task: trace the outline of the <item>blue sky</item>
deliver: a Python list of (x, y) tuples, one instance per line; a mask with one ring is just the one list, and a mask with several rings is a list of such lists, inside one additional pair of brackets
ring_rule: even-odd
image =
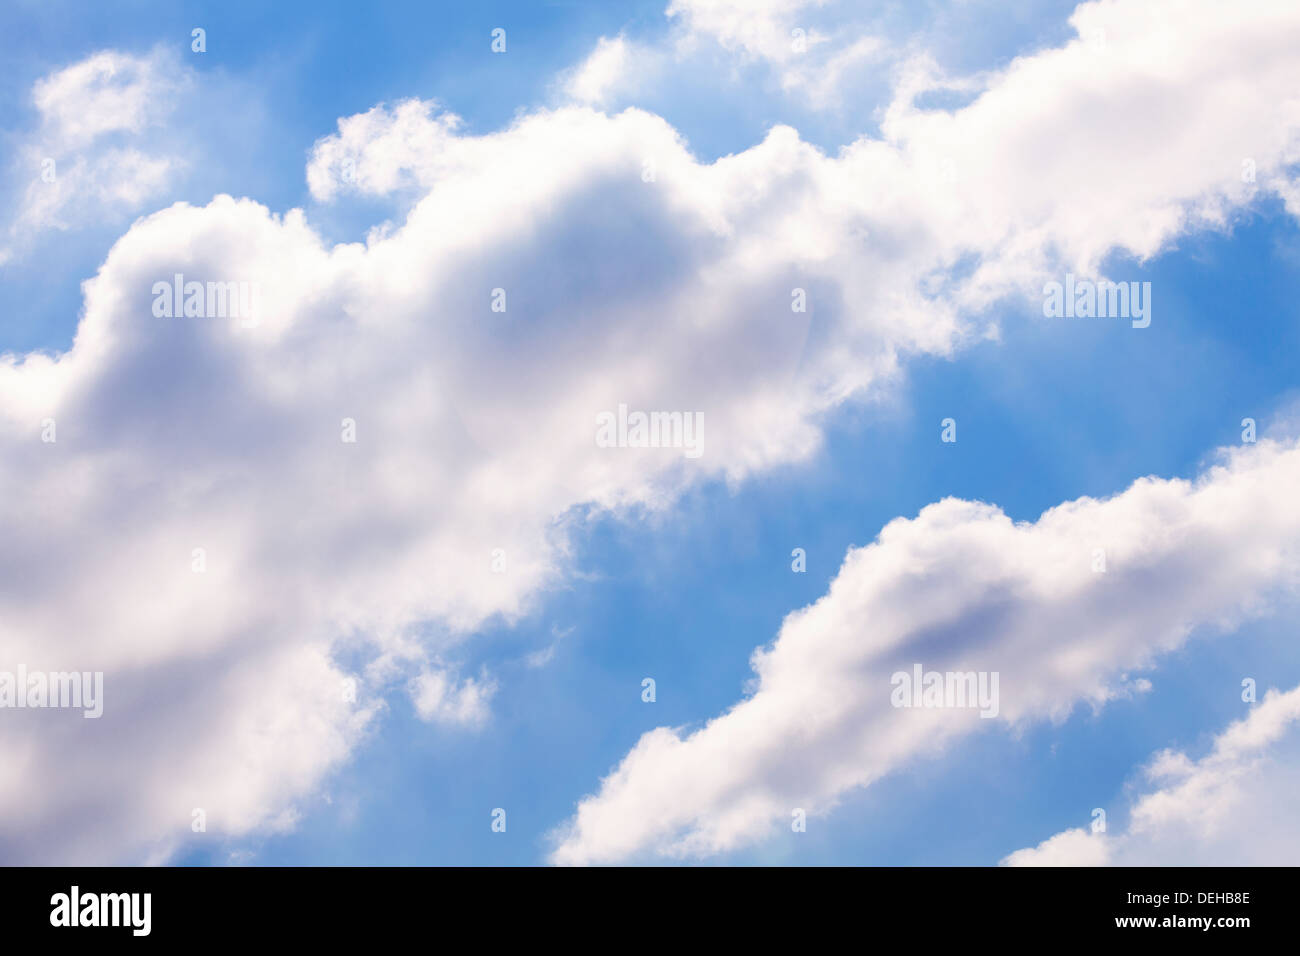
[[(126, 862), (158, 857), (185, 864), (546, 864), (575, 807), (656, 728), (698, 729), (752, 693), (750, 653), (777, 638), (786, 616), (826, 596), (850, 549), (871, 545), (886, 525), (948, 497), (995, 504), (1018, 523), (1074, 498), (1117, 496), (1141, 477), (1195, 479), (1221, 446), (1241, 446), (1241, 419), (1255, 417), (1263, 433), (1287, 437), (1297, 391), (1300, 230), (1281, 193), (1263, 190), (1208, 227), (1190, 217), (1141, 250), (1125, 230), (1048, 241), (1049, 275), (1063, 275), (1099, 247), (1099, 274), (1152, 284), (1154, 321), (1139, 331), (1120, 319), (1044, 319), (1036, 281), (952, 308), (972, 334), (936, 348), (901, 349), (898, 374), (855, 386), (849, 396), (809, 414), (819, 436), (815, 451), (779, 453), (761, 465), (664, 486), (628, 508), (599, 509), (578, 491), (566, 507), (537, 513), (538, 526), (571, 529), (554, 569), (466, 627), (451, 623), (456, 612), (412, 614), (400, 627), (430, 654), (419, 665), (493, 687), (487, 715), (463, 725), (422, 717), (400, 679), (366, 688), (377, 710), (344, 750), (287, 785), (269, 785), (243, 823), (201, 834), (139, 824), (140, 840), (104, 853)], [(431, 185), (326, 199), (309, 189), (305, 170), (340, 119), (415, 96), (461, 117), (458, 135), (474, 139), (568, 102), (563, 79), (605, 37), (623, 36), (662, 65), (596, 109), (640, 108), (672, 125), (700, 165), (754, 148), (780, 123), (831, 158), (856, 140), (885, 138), (885, 112), (914, 59), (928, 56), (946, 78), (971, 78), (976, 92), (1014, 74), (1012, 62), (1079, 42), (1068, 3), (1034, 3), (1015, 13), (985, 3), (834, 5), (806, 12), (836, 50), (861, 35), (881, 44), (820, 104), (781, 82), (785, 60), (697, 31), (694, 52), (680, 52), (684, 17), (665, 18), (663, 3), (311, 4), (117, 4), (112, 10), (22, 1), (0, 12), (0, 127), (10, 163), (0, 195), (11, 223), (21, 215), (25, 151), (43, 127), (31, 93), (36, 82), (103, 50), (150, 58), (190, 77), (176, 112), (132, 136), (146, 150), (179, 149), (181, 169), (139, 201), (11, 237), (12, 258), (0, 265), (0, 352), (64, 354), (85, 314), (82, 286), (137, 219), (182, 200), (202, 209), (219, 193), (251, 198), (279, 216), (299, 207), (323, 244), (363, 242), (368, 229), (388, 219), (398, 229)], [(1286, 690), (1300, 683), (1289, 598), (1269, 610), (1220, 629), (1188, 612), (1189, 639), (1121, 678), (1146, 677), (1152, 688), (1095, 705), (1079, 695), (1059, 714), (989, 722), (937, 750), (888, 768), (872, 784), (829, 794), (802, 834), (780, 822), (710, 853), (663, 853), (653, 840), (617, 858), (590, 850), (596, 863), (987, 865), (1089, 822), (1093, 807), (1107, 807), (1112, 830), (1123, 830), (1150, 757), (1169, 747), (1199, 759), (1230, 723), (1248, 716), (1240, 679)], [(839, 306), (812, 310), (812, 342), (833, 342), (857, 316), (887, 315), (892, 301), (846, 294)], [(329, 645), (333, 661), (361, 669), (397, 646), (366, 637)], [(872, 221), (863, 243), (908, 245), (908, 224)], [(119, 819), (109, 794), (82, 807), (94, 828)], [(1058, 152), (1105, 151), (1083, 122), (1079, 141), (1050, 144)], [(1080, 181), (1075, 201), (1084, 209), (1112, 183)], [(192, 461), (179, 453), (154, 474), (181, 476)], [(493, 56), (489, 32), (506, 27), (509, 52)], [(143, 770), (138, 786), (168, 788), (166, 773)], [(192, 27), (207, 29), (207, 53), (189, 51)], [(427, 509), (455, 511), (464, 504), (429, 493)], [(957, 419), (958, 442), (940, 442), (940, 420)], [(489, 829), (494, 807), (509, 812), (505, 834)], [(791, 572), (791, 549), (806, 549), (807, 572)], [(734, 352), (714, 351), (702, 366), (728, 367)], [(641, 701), (643, 677), (657, 683), (656, 702)], [(557, 266), (581, 277), (587, 261), (576, 257)], [(1212, 189), (1174, 196), (1188, 209)], [(968, 626), (960, 617), (949, 624), (955, 646)], [(16, 836), (0, 834), (17, 859), (25, 852)], [(1273, 165), (1284, 182), (1294, 169), (1285, 158)], [(940, 576), (928, 583), (937, 595), (954, 584)], [(288, 524), (275, 539), (290, 540), (303, 526)], [(292, 826), (267, 822), (291, 808)], [(309, 327), (302, 354), (317, 356)]]

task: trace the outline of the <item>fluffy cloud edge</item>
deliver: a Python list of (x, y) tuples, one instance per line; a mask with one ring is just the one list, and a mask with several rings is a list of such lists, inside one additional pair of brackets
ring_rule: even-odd
[[(753, 692), (696, 731), (662, 727), (646, 733), (553, 836), (552, 863), (607, 863), (642, 857), (707, 857), (759, 842), (796, 808), (825, 815), (845, 795), (994, 723), (1008, 727), (1064, 718), (1079, 703), (1097, 705), (1132, 692), (1128, 671), (1148, 668), (1198, 630), (1227, 630), (1293, 599), (1300, 579), (1300, 509), (1292, 492), (1300, 476), (1300, 442), (1265, 442), (1221, 451), (1216, 464), (1193, 481), (1144, 478), (1112, 497), (1064, 502), (1032, 522), (1014, 523), (995, 506), (949, 498), (887, 525), (871, 545), (851, 550), (825, 596), (786, 618), (775, 641), (753, 652)], [(929, 673), (990, 675), (995, 705), (979, 713), (966, 699), (897, 697), (897, 678), (917, 668)], [(1073, 851), (1076, 837), (1065, 835), (1043, 852)]]
[[(1218, 733), (1205, 757), (1193, 761), (1184, 751), (1164, 750), (1154, 756), (1143, 771), (1146, 781), (1162, 785), (1142, 793), (1133, 801), (1127, 828), (1117, 833), (1101, 828), (1073, 828), (1055, 834), (1036, 845), (1011, 852), (999, 864), (1009, 866), (1293, 865), (1300, 838), (1300, 813), (1292, 806), (1277, 806), (1259, 799), (1260, 793), (1294, 793), (1296, 778), (1294, 763), (1300, 720), (1300, 686), (1284, 692), (1273, 689), (1245, 716)], [(1292, 747), (1285, 764), (1271, 758), (1288, 741)]]

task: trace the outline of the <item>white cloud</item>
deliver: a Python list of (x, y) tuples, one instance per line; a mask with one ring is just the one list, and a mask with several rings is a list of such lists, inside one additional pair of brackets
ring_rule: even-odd
[[(432, 104), (412, 100), (345, 119), (315, 147), (307, 175), (313, 195), (327, 201), (348, 185), (371, 195), (410, 190), (410, 215), (356, 243), (329, 247), (297, 209), (282, 215), (222, 195), (203, 208), (178, 204), (135, 222), (85, 287), (85, 310), (71, 351), (0, 358), (0, 657), (35, 667), (105, 671), (107, 739), (36, 713), (23, 728), (0, 722), (0, 753), (82, 802), (35, 803), (30, 793), (0, 792), (0, 837), (7, 859), (70, 860), (91, 850), (64, 818), (75, 811), (104, 822), (94, 860), (134, 859), (185, 838), (191, 806), (209, 807), (211, 832), (240, 834), (284, 820), (358, 740), (379, 699), (454, 654), (455, 645), (492, 617), (515, 619), (569, 572), (568, 536), (589, 508), (666, 507), (691, 483), (742, 478), (807, 456), (820, 441), (819, 416), (850, 396), (873, 395), (911, 354), (948, 355), (985, 328), (973, 312), (1003, 293), (1036, 297), (1045, 271), (1091, 264), (1115, 246), (1143, 255), (1256, 195), (1239, 182), (1240, 152), (1255, 157), (1265, 187), (1285, 160), (1298, 124), (1300, 11), (1250, 7), (1226, 20), (1207, 2), (1156, 22), (1137, 4), (1106, 5), (1113, 36), (1104, 73), (1078, 44), (1016, 62), (967, 109), (939, 114), (896, 103), (882, 140), (863, 139), (830, 158), (780, 126), (749, 150), (703, 165), (663, 119), (633, 109), (611, 117), (576, 107), (524, 115), (501, 132), (472, 137)], [(704, 413), (704, 456), (688, 460), (676, 449), (596, 448), (595, 415), (619, 406)], [(243, 281), (261, 286), (262, 323), (153, 317), (152, 287), (178, 273), (193, 281)], [(1019, 540), (992, 508), (948, 502), (927, 513), (922, 528), (946, 522)], [(1117, 662), (1101, 653), (1059, 677), (1068, 691)], [(339, 684), (355, 669), (364, 679), (359, 705), (340, 699)], [(128, 133), (140, 114), (125, 96), (111, 110)], [(962, 259), (979, 263), (972, 278), (935, 282)], [(1127, 16), (1144, 32), (1145, 49), (1124, 41)], [(793, 288), (808, 292), (809, 313), (791, 312)], [(205, 677), (244, 661), (233, 684)], [(342, 419), (356, 421), (357, 443), (340, 441)], [(959, 160), (954, 182), (935, 175), (949, 157)], [(44, 419), (57, 421), (57, 443), (40, 441)], [(207, 550), (207, 571), (191, 571), (193, 548)], [(490, 309), (496, 288), (507, 294), (506, 312)], [(717, 796), (686, 789), (685, 804)], [(743, 833), (754, 812), (730, 821)], [(305, 675), (286, 693), (286, 673)]]
[(626, 83), (633, 55), (629, 42), (623, 36), (612, 38), (602, 37), (588, 58), (572, 72), (565, 84), (565, 92), (575, 102), (596, 106), (605, 104), (619, 88)]
[[(11, 175), (28, 185), (15, 197), (16, 209), (8, 227), (9, 246), (0, 250), (0, 263), (11, 258), (46, 230), (66, 230), (128, 212), (162, 193), (185, 163), (177, 150), (149, 151), (134, 146), (148, 131), (159, 129), (192, 84), (191, 72), (162, 51), (139, 57), (115, 51), (103, 51), (48, 75), (35, 83), (32, 96), (41, 122), (16, 148)], [(151, 146), (160, 141), (151, 136)]]
[(1002, 861), (1005, 865), (1070, 866), (1105, 866), (1110, 859), (1106, 838), (1081, 828), (1074, 828), (1055, 835), (1032, 850), (1021, 850)]
[(412, 690), (412, 698), (419, 716), (426, 721), (456, 725), (478, 726), (486, 721), (490, 712), (489, 702), (496, 689), (495, 684), (469, 678), (458, 684), (444, 671), (425, 671), (416, 678)]
[(454, 145), (459, 118), (447, 113), (436, 113), (436, 104), (413, 99), (398, 102), (390, 111), (381, 104), (362, 114), (340, 119), (338, 133), (322, 139), (315, 146), (307, 171), (307, 181), (313, 197), (321, 201), (330, 201), (342, 190), (353, 189), (364, 194), (383, 195), (405, 188), (430, 185), (447, 172), (445, 155)]
[(121, 131), (140, 133), (149, 125), (159, 123), (174, 106), (173, 98), (186, 81), (187, 72), (160, 53), (139, 57), (115, 51), (102, 51), (37, 81), (33, 90), (33, 101), (42, 115), (44, 136), (59, 147), (71, 149), (87, 145), (106, 134)]
[(1286, 693), (1270, 692), (1249, 714), (1217, 736), (1209, 753), (1195, 762), (1182, 752), (1163, 751), (1145, 769), (1145, 779), (1160, 786), (1139, 796), (1133, 804), (1127, 828), (1119, 832), (1072, 829), (1058, 833), (1034, 847), (1015, 851), (1001, 862), (1013, 866), (1205, 866), (1293, 865), (1300, 848), (1300, 817), (1293, 799), (1300, 781), (1300, 731), (1300, 690), (1300, 686)]
[[(600, 863), (640, 856), (701, 856), (737, 848), (763, 838), (797, 806), (810, 814), (829, 812), (839, 797), (991, 723), (974, 709), (894, 707), (890, 677), (899, 671), (982, 672), (999, 674), (999, 719), (1011, 724), (1064, 717), (1079, 703), (1099, 704), (1129, 690), (1126, 671), (1145, 667), (1183, 642), (1194, 627), (1227, 628), (1292, 596), (1300, 580), (1300, 505), (1293, 492), (1300, 475), (1300, 444), (1264, 443), (1229, 452), (1195, 483), (1146, 478), (1109, 500), (1080, 499), (1051, 509), (1033, 523), (1015, 523), (991, 505), (948, 498), (885, 527), (874, 544), (850, 551), (825, 597), (787, 617), (774, 643), (755, 652), (753, 694), (693, 733), (661, 727), (644, 735), (560, 833), (554, 860), (561, 863)], [(1107, 571), (1094, 571), (1095, 550), (1104, 549)]]
[[(865, 65), (878, 66), (894, 60), (897, 55), (882, 38), (865, 32), (867, 26), (859, 21), (862, 11), (820, 0), (672, 0), (665, 13), (679, 25), (677, 48), (679, 56), (687, 57), (698, 51), (703, 40), (712, 41), (746, 61), (760, 60), (770, 65), (784, 90), (801, 93), (809, 106), (819, 110), (841, 106), (850, 78)], [(829, 8), (834, 17), (822, 14)], [(826, 22), (835, 18), (834, 27)]]
[[(828, 33), (799, 20), (795, 15), (811, 8), (820, 8), (825, 0), (770, 0), (760, 3), (725, 0), (674, 0), (665, 12), (675, 25), (668, 44), (629, 41), (625, 35), (601, 37), (585, 61), (561, 74), (560, 85), (565, 101), (607, 109), (616, 101), (636, 104), (637, 95), (661, 89), (667, 77), (695, 67), (715, 83), (725, 73), (728, 62), (732, 67), (759, 61), (770, 65), (784, 90), (801, 94), (803, 103), (818, 110), (841, 106), (844, 91), (864, 66), (880, 67), (893, 57), (882, 38), (862, 34), (854, 24)], [(714, 55), (721, 48), (722, 64)]]
[(54, 162), (55, 175), (51, 182), (37, 181), (28, 187), (22, 209), (13, 227), (14, 233), (51, 229), (67, 230), (106, 211), (137, 208), (145, 201), (161, 192), (169, 182), (177, 162), (170, 158), (153, 158), (135, 149), (112, 149), (90, 158), (78, 156)]
[[(171, 617), (178, 630), (170, 648), (155, 644), (148, 661), (120, 662), (131, 657), (96, 639), (104, 632), (93, 627), (46, 650), (6, 634), (3, 659), (56, 669), (105, 669), (103, 717), (85, 720), (79, 711), (5, 709), (0, 746), (9, 770), (0, 781), (0, 853), (7, 862), (90, 865), (118, 862), (165, 862), (191, 838), (199, 810), (208, 835), (223, 838), (291, 829), (296, 819), (295, 805), (353, 750), (376, 711), (373, 703), (348, 704), (342, 692), (343, 678), (319, 643), (295, 645), (249, 630), (227, 636), (225, 647), (185, 647), (185, 619), (156, 594), (151, 607), (136, 619)], [(7, 575), (20, 555), (6, 555)]]
[(666, 12), (667, 16), (678, 18), (684, 23), (690, 37), (709, 36), (726, 48), (781, 62), (798, 55), (791, 33), (798, 25), (795, 15), (810, 8), (823, 5), (827, 0), (671, 0)]

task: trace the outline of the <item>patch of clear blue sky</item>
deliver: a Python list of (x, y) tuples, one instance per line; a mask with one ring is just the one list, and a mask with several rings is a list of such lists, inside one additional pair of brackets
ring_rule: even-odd
[[(399, 696), (365, 745), (288, 835), (192, 852), (187, 863), (220, 862), (236, 847), (265, 863), (538, 863), (546, 849), (543, 838), (648, 729), (699, 724), (740, 700), (752, 649), (774, 637), (785, 614), (822, 596), (849, 546), (868, 543), (887, 521), (949, 494), (997, 502), (1014, 518), (1030, 520), (1063, 499), (1119, 492), (1141, 474), (1192, 476), (1211, 448), (1238, 440), (1243, 416), (1266, 420), (1294, 391), (1300, 234), (1278, 208), (1267, 204), (1241, 220), (1230, 233), (1192, 237), (1147, 266), (1112, 262), (1111, 276), (1153, 281), (1154, 319), (1148, 330), (1112, 320), (1046, 320), (1021, 302), (1003, 308), (1004, 341), (976, 346), (951, 361), (914, 361), (893, 403), (844, 409), (829, 419), (826, 447), (813, 461), (727, 488), (703, 487), (655, 523), (600, 520), (579, 538), (578, 565), (598, 576), (547, 598), (537, 613), (515, 627), (494, 626), (459, 650), (465, 672), (488, 666), (500, 685), (489, 727), (469, 734), (426, 725)], [(480, 4), (79, 4), (18, 1), (0, 10), (0, 125), (8, 139), (34, 121), (27, 96), (34, 79), (99, 49), (171, 45), (204, 76), (252, 82), (259, 95), (242, 127), (235, 116), (205, 148), (205, 168), (163, 201), (207, 202), (215, 191), (252, 196), (278, 212), (307, 203), (303, 170), (310, 145), (344, 116), (408, 96), (438, 99), (478, 133), (497, 129), (522, 110), (546, 103), (555, 72), (580, 60), (603, 33), (650, 39), (664, 32), (663, 2)], [(1069, 826), (1085, 826), (1095, 805), (1121, 823), (1123, 784), (1152, 752), (1168, 745), (1195, 749), (1241, 712), (1240, 676), (1287, 688), (1300, 680), (1286, 621), (1274, 619), (1227, 638), (1198, 638), (1151, 673), (1152, 693), (1015, 737), (993, 730), (845, 800), (835, 815), (724, 861), (824, 863), (986, 863)], [(0, 272), (0, 349), (66, 348), (80, 307), (79, 281), (91, 275), (126, 222), (48, 242), (34, 260)], [(863, 18), (899, 38), (927, 22), (926, 44), (953, 73), (982, 69), (1067, 37), (1068, 4), (1039, 4), (1030, 15), (976, 4), (876, 5)], [(744, 148), (779, 121), (828, 149), (871, 127), (877, 102), (856, 103), (830, 116), (811, 117), (780, 97), (752, 95), (743, 83), (691, 96), (670, 88), (643, 103), (675, 123), (703, 159)], [(527, 667), (525, 656), (552, 643), (556, 630), (568, 632), (545, 667)], [(506, 58), (488, 53), (488, 32), (498, 25), (510, 31)], [(939, 420), (958, 418), (958, 444), (939, 443)], [(189, 30), (208, 30), (208, 54), (189, 54)], [(495, 806), (509, 811), (507, 833), (491, 833), (488, 816)], [(790, 549), (808, 550), (807, 574), (790, 572)], [(645, 675), (659, 682), (656, 704), (639, 699)]]

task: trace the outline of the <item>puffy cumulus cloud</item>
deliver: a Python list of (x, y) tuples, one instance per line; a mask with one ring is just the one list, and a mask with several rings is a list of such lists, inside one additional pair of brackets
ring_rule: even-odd
[(1109, 500), (1079, 499), (1047, 511), (1034, 523), (1015, 523), (994, 506), (949, 498), (887, 525), (872, 545), (850, 551), (825, 597), (786, 618), (775, 642), (754, 652), (754, 692), (730, 710), (691, 733), (662, 727), (644, 735), (560, 832), (553, 859), (560, 863), (597, 863), (650, 855), (677, 857), (718, 853), (761, 839), (796, 807), (826, 813), (842, 794), (990, 724), (976, 707), (901, 707), (893, 677), (921, 666), (925, 672), (997, 674), (996, 719), (1012, 725), (1038, 719), (1062, 719), (1081, 701), (1098, 706), (1117, 694), (1129, 694), (1126, 671), (1150, 666), (1158, 655), (1179, 646), (1195, 627), (1230, 628), (1245, 616), (1266, 612), (1273, 601), (1291, 601), (1300, 578), (1300, 506), (1292, 492), (1300, 475), (1300, 443), (1269, 443), (1230, 452), (1196, 481), (1143, 479)]
[[(191, 71), (160, 50), (143, 56), (104, 50), (36, 81), (31, 95), (41, 122), (16, 148), (11, 172), (15, 181), (28, 184), (10, 198), (15, 208), (9, 226), (9, 245), (0, 255), (8, 259), (45, 229), (65, 230), (139, 208), (142, 203), (161, 194), (187, 161), (156, 134), (193, 85)], [(134, 144), (148, 142), (146, 150)]]
[(1178, 750), (1158, 753), (1144, 770), (1146, 780), (1157, 786), (1134, 800), (1126, 830), (1091, 833), (1080, 828), (1062, 831), (1032, 848), (1015, 851), (1001, 862), (1010, 866), (1292, 865), (1300, 848), (1300, 817), (1293, 798), (1300, 781), (1297, 759), (1300, 755), (1300, 690), (1299, 686), (1285, 693), (1270, 691), (1246, 718), (1236, 722), (1216, 737), (1208, 754), (1195, 762)]
[(602, 37), (590, 55), (565, 78), (564, 89), (567, 96), (575, 102), (597, 106), (604, 104), (629, 81), (628, 74), (633, 62), (633, 46), (622, 36), (612, 38)]
[(342, 190), (351, 189), (366, 195), (386, 195), (401, 189), (433, 184), (446, 171), (441, 157), (453, 144), (460, 119), (451, 114), (438, 112), (436, 103), (409, 99), (396, 103), (391, 110), (381, 105), (364, 113), (340, 119), (338, 133), (316, 142), (307, 170), (307, 182), (313, 198), (327, 202), (333, 200)]
[[(1257, 189), (1283, 191), (1290, 179), (1285, 168), (1300, 157), (1296, 120), (1300, 99), (1284, 90), (1288, 68), (1272, 53), (1297, 38), (1294, 10), (1282, 4), (1262, 5), (1249, 23), (1225, 36), (1221, 7), (1211, 2), (1135, 4), (1116, 1), (1081, 5), (1070, 19), (1080, 36), (1063, 47), (1016, 60), (1007, 69), (988, 78), (985, 90), (969, 107), (951, 112), (914, 109), (914, 95), (945, 84), (924, 61), (913, 61), (883, 122), (884, 133), (920, 165), (942, 166), (950, 159), (949, 176), (957, 189), (974, 194), (972, 204), (947, 207), (961, 217), (950, 222), (954, 230), (980, 233), (1002, 253), (980, 265), (972, 293), (999, 289), (1020, 270), (1055, 250), (1093, 270), (1114, 244), (1138, 257), (1152, 256), (1177, 230), (1224, 223), (1232, 207), (1254, 195)], [(1265, 106), (1250, 93), (1255, 69), (1277, 100)], [(1253, 183), (1242, 172), (1246, 157), (1263, 171)], [(1014, 188), (1016, 200), (1001, 202)]]
[[(497, 133), (470, 137), (431, 104), (412, 100), (347, 119), (315, 148), (307, 178), (315, 196), (410, 190), (410, 213), (355, 243), (327, 246), (299, 210), (276, 216), (255, 202), (222, 196), (201, 207), (178, 204), (135, 222), (84, 287), (84, 313), (70, 351), (0, 357), (0, 657), (39, 669), (105, 671), (105, 713), (98, 723), (37, 714), (0, 725), (0, 754), (78, 801), (76, 806), (6, 790), (0, 833), (12, 859), (135, 859), (188, 838), (187, 814), (206, 807), (210, 832), (240, 834), (283, 823), (356, 742), (391, 691), (409, 689), (431, 718), (480, 713), (492, 678), (456, 679), (454, 646), (490, 618), (514, 619), (567, 574), (569, 536), (590, 509), (665, 508), (693, 481), (732, 480), (807, 456), (819, 442), (819, 415), (851, 396), (870, 395), (914, 353), (947, 355), (983, 329), (972, 311), (1004, 291), (1036, 296), (1044, 268), (1090, 261), (1112, 247), (1147, 254), (1188, 227), (1249, 198), (1225, 149), (1255, 156), (1265, 185), (1285, 158), (1295, 124), (1297, 12), (1252, 7), (1209, 28), (1199, 6), (1149, 30), (1163, 70), (1153, 90), (1150, 62), (1114, 39), (1104, 82), (1077, 43), (1012, 65), (963, 111), (930, 114), (899, 101), (884, 140), (863, 139), (830, 158), (781, 126), (745, 152), (701, 164), (664, 120), (634, 109), (611, 117), (580, 107), (530, 113)], [(785, 663), (793, 642), (764, 655), (764, 673), (796, 692), (758, 695), (693, 745), (661, 730), (626, 765), (681, 754), (671, 801), (685, 807), (721, 806), (729, 785), (713, 773), (737, 723), (753, 724), (751, 768), (791, 769), (763, 751), (768, 715), (787, 728), (801, 674), (823, 679), (819, 664)], [(948, 502), (892, 529), (881, 545), (927, 556), (921, 540), (933, 530), (982, 557), (981, 537), (1065, 548), (1061, 533), (1017, 529), (989, 507)], [(1012, 718), (1107, 689), (1103, 675), (1136, 651), (1102, 634), (1003, 707)], [(597, 416), (620, 410), (703, 415), (698, 458), (679, 447), (600, 447)], [(812, 702), (821, 749), (786, 780), (808, 780), (825, 799), (885, 760), (821, 763), (826, 740), (858, 740), (860, 713), (832, 708), (842, 681)], [(157, 317), (154, 300), (175, 278), (249, 289), (258, 319)], [(951, 567), (972, 588), (926, 599), (920, 618), (879, 598), (897, 617), (874, 625), (904, 644), (927, 619), (945, 627), (978, 598), (978, 560)], [(612, 836), (607, 801), (587, 805), (565, 856), (597, 858), (657, 839), (649, 830)], [(785, 785), (775, 779), (690, 839), (709, 847), (749, 835)], [(1101, 585), (1075, 591), (1074, 573), (1036, 553), (1039, 587), (1058, 581), (1060, 627)], [(933, 716), (898, 722), (898, 737), (883, 737), (888, 756), (910, 753)], [(637, 804), (659, 784), (631, 771), (607, 786)], [(1134, 596), (1150, 613), (1141, 648), (1174, 627), (1151, 595)], [(1177, 511), (1177, 486), (1147, 483), (1119, 501), (1154, 497)], [(110, 824), (89, 844), (65, 820), (72, 810)], [(1116, 528), (1113, 561), (1149, 553)], [(1142, 7), (1113, 3), (1104, 12), (1149, 26)], [(1111, 576), (1115, 608), (1142, 575)], [(1079, 505), (1079, 521), (1126, 505)], [(955, 183), (935, 173), (951, 157), (960, 161)], [(1148, 512), (1134, 509), (1132, 528), (1152, 529)], [(1251, 461), (1292, 461), (1276, 448)], [(1092, 214), (1123, 198), (1123, 215)], [(861, 663), (852, 643), (832, 648)], [(1250, 93), (1225, 99), (1215, 84)], [(809, 311), (791, 311), (801, 289)], [(1205, 603), (1228, 586), (1202, 588)]]
[[(85, 720), (79, 710), (5, 710), (0, 747), (10, 771), (0, 783), (0, 857), (8, 863), (98, 865), (121, 862), (164, 862), (186, 846), (199, 819), (213, 837), (231, 838), (289, 830), (297, 819), (296, 803), (345, 758), (362, 737), (376, 706), (348, 704), (343, 679), (323, 645), (273, 639), (251, 629), (230, 637), (223, 648), (184, 648), (184, 633), (175, 635), (171, 649), (158, 647), (151, 664), (121, 664), (122, 657), (90, 633), (81, 636), (90, 649), (57, 646), (35, 650), (5, 636), (5, 660), (52, 671), (81, 667), (104, 670), (103, 717)], [(153, 608), (150, 615), (174, 613), (170, 608)], [(32, 781), (44, 781), (37, 797)]]

